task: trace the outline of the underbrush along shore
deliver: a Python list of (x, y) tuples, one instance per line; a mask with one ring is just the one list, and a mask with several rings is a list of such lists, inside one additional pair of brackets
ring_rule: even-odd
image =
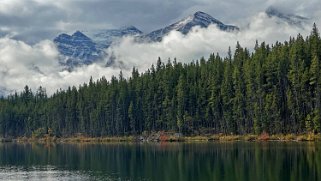
[(67, 137), (60, 137), (45, 135), (42, 137), (28, 137), (6, 138), (0, 138), (0, 142), (16, 142), (20, 143), (29, 142), (46, 142), (69, 143), (83, 143), (88, 142), (97, 143), (120, 142), (204, 142), (227, 141), (321, 141), (321, 134), (315, 134), (311, 133), (303, 134), (278, 134), (270, 135), (266, 133), (263, 133), (259, 135), (250, 134), (240, 135), (227, 135), (223, 134), (203, 135), (198, 135), (184, 136), (177, 133), (173, 134), (169, 134), (164, 132), (158, 132), (147, 135), (118, 136), (91, 137), (87, 136), (80, 135)]

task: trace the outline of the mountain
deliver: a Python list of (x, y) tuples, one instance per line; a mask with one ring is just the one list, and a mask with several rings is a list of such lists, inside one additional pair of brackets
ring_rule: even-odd
[(123, 37), (128, 36), (136, 36), (141, 35), (144, 33), (132, 25), (127, 27), (125, 27), (118, 29), (110, 29), (104, 30), (88, 31), (84, 31), (85, 35), (86, 34), (97, 44), (98, 48), (102, 49), (106, 49), (107, 48), (114, 42), (118, 40)]
[[(240, 29), (238, 27), (230, 25), (225, 25), (220, 21), (205, 13), (199, 11), (194, 14), (166, 27), (152, 32), (144, 35), (142, 31), (133, 26), (124, 27), (119, 29), (94, 30), (92, 31), (77, 31), (71, 35), (65, 34), (61, 34), (53, 40), (56, 45), (59, 51), (62, 56), (61, 63), (66, 65), (70, 68), (79, 65), (87, 65), (92, 63), (97, 60), (98, 60), (106, 54), (104, 50), (111, 46), (114, 43), (118, 41), (123, 37), (128, 36), (132, 36), (137, 37), (137, 41), (159, 41), (171, 31), (178, 31), (184, 34), (189, 33), (192, 28), (198, 26), (202, 28), (206, 28), (210, 25), (216, 25), (220, 30), (225, 31), (237, 31)], [(111, 59), (106, 62), (106, 66), (111, 66), (114, 60)]]
[(61, 34), (53, 40), (62, 56), (63, 54), (63, 59), (61, 62), (71, 67), (81, 64), (89, 64), (98, 59), (101, 53), (101, 51), (97, 48), (96, 43), (80, 31), (76, 31), (75, 33), (70, 36), (71, 35), (65, 34)]
[(91, 31), (76, 31), (74, 34), (70, 35), (64, 33), (55, 38), (54, 41), (62, 57), (61, 63), (66, 65), (69, 67), (73, 67), (79, 65), (87, 65), (92, 63), (100, 58), (105, 55), (104, 50), (110, 46), (114, 42), (125, 36), (133, 36), (140, 35), (143, 33), (134, 26), (125, 27), (120, 29), (101, 30)]
[(161, 39), (172, 31), (178, 31), (182, 33), (182, 34), (186, 34), (194, 27), (198, 26), (202, 28), (206, 28), (210, 25), (216, 25), (220, 30), (225, 31), (238, 31), (239, 29), (238, 27), (230, 25), (226, 25), (222, 23), (222, 22), (203, 12), (199, 11), (177, 22), (166, 27), (152, 32), (144, 36), (144, 38), (146, 38), (152, 41), (158, 41), (163, 40)]
[(308, 18), (292, 14), (290, 14), (284, 13), (273, 7), (269, 7), (265, 12), (270, 18), (273, 17), (277, 18), (278, 19), (291, 25), (300, 26), (300, 27), (303, 26), (304, 23), (308, 21)]

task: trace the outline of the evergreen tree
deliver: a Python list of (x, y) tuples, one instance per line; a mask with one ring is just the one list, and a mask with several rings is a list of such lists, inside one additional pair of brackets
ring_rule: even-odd
[(88, 136), (107, 136), (137, 134), (156, 131), (178, 131), (184, 134), (206, 134), (210, 133), (243, 134), (253, 133), (260, 134), (265, 131), (272, 134), (289, 133), (321, 132), (321, 39), (316, 25), (314, 25), (311, 34), (305, 39), (300, 35), (283, 43), (277, 42), (271, 46), (256, 42), (253, 53), (244, 48), (238, 43), (233, 55), (230, 47), (226, 59), (212, 53), (208, 60), (204, 58), (185, 64), (169, 60), (164, 64), (159, 57), (156, 66), (152, 65), (150, 69), (143, 73), (139, 73), (137, 69), (133, 68), (131, 77), (126, 79), (121, 71), (119, 77), (112, 76), (110, 80), (103, 77), (95, 82), (91, 77), (88, 83), (75, 87), (71, 87), (66, 90), (57, 90), (52, 96), (47, 96), (46, 89), (41, 86), (34, 92), (26, 85), (20, 94), (16, 92), (6, 97), (0, 97), (0, 133), (3, 137), (12, 136), (36, 136), (47, 134), (58, 136), (71, 136), (80, 134)]

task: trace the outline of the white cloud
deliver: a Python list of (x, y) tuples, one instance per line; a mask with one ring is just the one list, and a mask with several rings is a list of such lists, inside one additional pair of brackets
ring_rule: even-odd
[[(186, 36), (176, 32), (170, 33), (162, 42), (150, 43), (136, 43), (130, 38), (126, 38), (118, 44), (107, 50), (109, 54), (116, 56), (118, 62), (123, 62), (125, 66), (122, 73), (129, 75), (133, 66), (137, 67), (140, 72), (144, 71), (160, 57), (165, 63), (168, 58), (176, 58), (182, 62), (188, 62), (218, 52), (225, 57), (229, 45), (233, 50), (238, 40), (243, 47), (253, 48), (256, 40), (271, 43), (288, 40), (290, 36), (295, 36), (299, 33), (307, 35), (311, 32), (312, 22), (303, 29), (286, 24), (267, 17), (264, 13), (257, 13), (258, 9), (263, 12), (268, 5), (276, 5), (285, 8), (284, 4), (292, 4), (292, 1), (276, 1), (270, 0), (262, 4), (262, 0), (244, 3), (238, 0), (231, 6), (232, 0), (215, 2), (208, 0), (196, 1), (190, 0), (190, 7), (179, 13), (184, 16), (198, 10), (202, 10), (214, 16), (219, 15), (218, 19), (231, 24), (240, 25), (241, 31), (233, 33), (222, 32), (213, 25), (206, 29), (196, 28)], [(7, 36), (0, 39), (0, 93), (2, 86), (8, 90), (22, 90), (24, 85), (28, 85), (34, 90), (41, 85), (46, 88), (48, 93), (52, 94), (58, 89), (64, 89), (73, 85), (77, 86), (89, 80), (92, 75), (94, 80), (104, 76), (108, 79), (113, 75), (118, 75), (121, 70), (115, 66), (107, 68), (98, 63), (76, 69), (72, 72), (64, 71), (62, 66), (58, 62), (58, 53), (52, 41), (47, 40), (31, 45), (22, 41), (14, 40)], [(27, 1), (9, 0), (2, 0), (0, 4), (1, 23), (0, 30), (14, 34), (22, 34), (29, 31), (35, 32), (44, 27), (61, 30), (74, 29), (87, 25), (94, 28), (108, 14), (100, 14), (101, 18), (90, 23), (95, 17), (92, 11), (88, 12), (90, 16), (82, 22), (83, 17), (80, 12), (86, 12), (86, 1), (73, 1), (65, 2), (57, 1), (34, 0), (23, 8)], [(305, 4), (300, 1), (294, 1), (295, 7), (288, 13), (294, 13), (298, 12), (311, 18), (311, 22), (315, 21), (320, 25), (321, 10), (317, 8), (320, 2), (312, 0)], [(152, 15), (145, 16), (141, 15), (141, 18), (145, 18), (145, 23), (150, 21)], [(169, 16), (161, 20), (158, 18), (152, 20), (163, 22), (169, 19)], [(15, 15), (16, 11), (21, 11), (23, 16)], [(157, 8), (153, 0), (153, 7)], [(114, 17), (113, 21), (120, 20)], [(140, 1), (147, 4), (146, 0)], [(39, 35), (34, 32), (34, 36)], [(227, 11), (226, 7), (230, 7)], [(45, 10), (53, 10), (47, 12)], [(45, 9), (38, 13), (43, 8)]]
[(7, 38), (1, 38), (0, 43), (0, 88), (5, 88), (9, 93), (15, 91), (21, 91), (26, 84), (35, 91), (40, 85), (46, 88), (49, 95), (53, 94), (59, 88), (65, 89), (69, 86), (73, 85), (77, 86), (89, 80), (91, 76), (95, 80), (103, 76), (110, 77), (113, 75), (118, 75), (121, 69), (113, 68), (107, 68), (98, 64), (94, 64), (89, 66), (76, 68), (73, 72), (63, 71), (64, 67), (58, 64), (58, 52), (53, 42), (46, 40), (39, 43), (33, 46), (31, 46), (21, 41), (18, 41)]
[(172, 2), (168, 0), (134, 0), (111, 1), (101, 0), (90, 1), (84, 0), (71, 0), (67, 1), (47, 0), (0, 0), (0, 30), (4, 27), (11, 32), (15, 32), (18, 38), (29, 43), (34, 43), (44, 39), (53, 39), (58, 33), (74, 31), (76, 30), (119, 27), (129, 25), (134, 25), (147, 33), (148, 32), (164, 26), (188, 15), (192, 14), (196, 11), (202, 11), (206, 12), (225, 23), (241, 26), (247, 23), (246, 19), (264, 10), (269, 6), (275, 6), (286, 12), (310, 17), (314, 17), (316, 12), (320, 12), (321, 1), (317, 0), (301, 1), (303, 0), (254, 0), (250, 1), (238, 0), (189, 0)]
[(225, 56), (229, 46), (233, 49), (235, 46), (238, 40), (242, 46), (251, 49), (254, 47), (256, 39), (257, 41), (272, 44), (278, 41), (288, 40), (290, 36), (295, 37), (300, 33), (303, 35), (308, 35), (312, 27), (312, 24), (302, 28), (294, 26), (291, 26), (284, 22), (278, 22), (276, 19), (267, 17), (266, 13), (259, 13), (259, 14), (249, 19), (251, 23), (247, 27), (243, 27), (241, 31), (232, 33), (221, 31), (214, 26), (211, 26), (206, 29), (204, 28), (195, 28), (186, 36), (178, 32), (172, 32), (164, 38), (162, 42), (150, 43), (137, 43), (131, 38), (125, 38), (121, 43), (114, 46), (108, 50), (108, 53), (115, 55), (118, 61), (126, 62), (126, 65), (141, 67), (145, 70), (145, 69), (150, 67), (151, 64), (156, 62), (157, 58), (160, 57), (165, 63), (168, 58), (176, 58), (182, 62), (190, 62), (204, 56), (208, 56), (209, 54), (218, 52), (221, 55)]

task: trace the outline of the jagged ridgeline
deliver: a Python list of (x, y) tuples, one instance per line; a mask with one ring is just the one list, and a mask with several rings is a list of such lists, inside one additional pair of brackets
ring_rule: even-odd
[[(60, 64), (71, 70), (75, 67), (84, 65), (88, 65), (98, 61), (102, 61), (106, 58), (107, 54), (105, 50), (113, 45), (118, 43), (125, 37), (130, 37), (134, 38), (136, 43), (148, 42), (148, 43), (160, 41), (172, 31), (176, 31), (186, 35), (195, 27), (206, 28), (211, 25), (216, 26), (220, 31), (231, 32), (239, 31), (238, 27), (231, 25), (227, 25), (207, 14), (199, 11), (191, 15), (163, 28), (151, 32), (146, 34), (141, 31), (134, 26), (129, 26), (118, 29), (105, 29), (85, 31), (77, 31), (71, 35), (65, 34), (66, 33), (61, 34), (53, 40), (56, 45), (58, 50), (60, 53), (60, 58), (59, 60)], [(105, 62), (106, 66), (110, 66), (114, 63), (112, 57)], [(278, 12), (277, 10), (272, 12)]]
[(139, 134), (145, 131), (156, 131), (161, 130), (182, 132), (184, 134), (226, 133), (242, 134), (267, 132), (272, 134), (285, 133), (320, 132), (321, 108), (321, 73), (320, 69), (321, 51), (321, 40), (317, 29), (314, 25), (311, 35), (305, 38), (300, 35), (283, 43), (278, 42), (270, 46), (263, 43), (255, 45), (255, 50), (252, 54), (246, 49), (237, 44), (234, 55), (229, 54), (227, 58), (212, 54), (207, 61), (203, 58), (198, 61), (187, 64), (169, 61), (164, 63), (159, 61), (142, 75), (134, 67), (130, 79), (125, 79), (121, 73), (118, 78), (112, 77), (109, 82), (104, 77), (96, 81), (92, 81), (77, 88), (73, 87), (66, 90), (62, 90), (51, 96), (47, 97), (43, 87), (33, 92), (26, 86), (23, 92), (0, 99), (0, 133), (4, 136), (29, 136), (41, 132), (49, 132), (57, 136), (70, 136), (80, 133), (90, 136), (120, 135)]

